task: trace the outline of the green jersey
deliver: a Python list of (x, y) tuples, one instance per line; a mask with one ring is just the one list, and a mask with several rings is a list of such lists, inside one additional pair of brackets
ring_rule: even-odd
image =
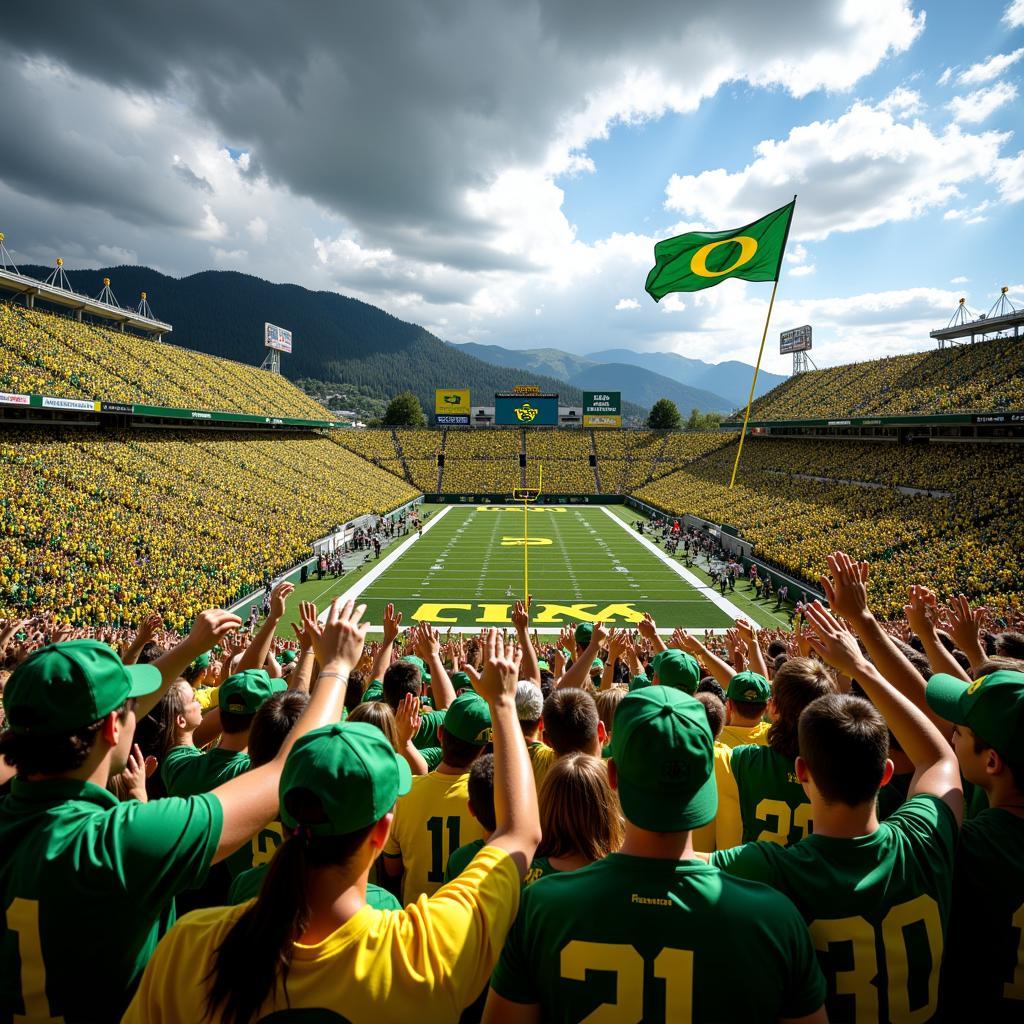
[(375, 680), (367, 688), (362, 695), (360, 703), (368, 703), (383, 700), (383, 691), (381, 683)]
[(450, 854), (444, 874), (444, 883), (450, 882), (461, 874), (485, 844), (485, 839), (479, 838), (459, 847)]
[(161, 774), (169, 796), (191, 796), (209, 792), (248, 770), (250, 766), (250, 759), (247, 753), (214, 748), (205, 753), (192, 746), (180, 746), (171, 749), (165, 757), (161, 769)]
[(441, 747), (437, 746), (420, 748), (419, 752), (427, 764), (428, 769), (432, 771), (437, 768), (443, 759), (443, 752)]
[(807, 922), (828, 983), (828, 1018), (833, 1022), (929, 1021), (938, 1010), (939, 969), (943, 952), (943, 937), (950, 906), (957, 825), (952, 811), (943, 801), (928, 794), (911, 797), (871, 834), (855, 838), (837, 838), (811, 835), (789, 848), (767, 843), (754, 843), (710, 855), (713, 864), (738, 877), (768, 883), (791, 898)]
[[(729, 876), (700, 861), (655, 860), (616, 853), (576, 871), (555, 874), (525, 888), (518, 914), (492, 978), (492, 987), (508, 1001), (539, 1005), (545, 1024), (599, 1019), (657, 1024), (732, 1020), (754, 1022), (809, 1015), (824, 1004), (825, 985), (805, 923), (791, 902), (768, 887)], [(742, 964), (742, 984), (737, 984), (736, 964)]]
[(435, 711), (428, 711), (424, 710), (421, 715), (421, 725), (413, 740), (417, 749), (422, 750), (437, 746), (439, 742), (437, 732), (438, 726), (443, 725), (446, 715), (445, 710)]
[(963, 824), (956, 854), (953, 895), (946, 960), (943, 966), (943, 1001), (949, 1020), (1024, 1021), (1024, 829), (1024, 818), (1005, 810), (991, 807)]
[(812, 831), (811, 807), (803, 788), (797, 779), (793, 761), (767, 746), (743, 745), (733, 749), (731, 755), (731, 770), (738, 790), (743, 842), (770, 842), (785, 846), (798, 842)]
[(559, 869), (552, 866), (547, 857), (535, 857), (532, 861), (530, 866), (524, 878), (524, 886), (530, 886), (544, 877), (559, 873)]
[(108, 791), (90, 783), (64, 779), (35, 782), (14, 779), (10, 795), (0, 801), (0, 905), (4, 915), (0, 933), (0, 1020), (62, 1021), (73, 1024), (119, 1021), (158, 941), (174, 921), (174, 895), (203, 881), (216, 851), (222, 828), (222, 807), (214, 795), (121, 803)]
[[(238, 875), (231, 885), (228, 896), (228, 905), (235, 905), (246, 902), (258, 896), (270, 864), (262, 864)], [(367, 904), (375, 909), (386, 910), (402, 910), (401, 904), (394, 895), (380, 886), (373, 883), (367, 883), (366, 894)]]

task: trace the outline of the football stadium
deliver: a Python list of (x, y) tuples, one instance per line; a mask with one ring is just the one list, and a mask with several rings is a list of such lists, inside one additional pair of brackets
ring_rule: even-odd
[[(863, 302), (788, 296), (828, 261), (828, 234), (854, 233), (802, 173), (777, 172), (754, 206), (725, 170), (673, 176), (666, 191), (673, 229), (654, 236), (634, 209), (628, 252), (648, 261), (633, 290), (664, 318), (691, 317), (670, 354), (660, 333), (613, 328), (600, 346), (493, 345), (517, 302), (494, 293), (444, 342), (446, 317), (412, 322), (429, 294), (454, 317), (462, 274), (532, 273), (539, 255), (492, 228), (487, 256), (463, 250), (474, 215), (534, 222), (550, 194), (482, 168), (468, 178), (466, 208), (436, 237), (382, 213), (337, 160), (351, 206), (286, 167), (280, 151), (218, 142), (203, 162), (174, 153), (171, 175), (200, 198), (201, 225), (182, 229), (165, 209), (166, 250), (142, 249), (138, 234), (100, 238), (93, 193), (67, 199), (83, 223), (54, 228), (38, 206), (38, 234), (0, 236), (0, 1024), (381, 1023), (971, 1022), (1024, 1019), (1024, 285), (980, 285), (955, 302), (938, 287)], [(648, 153), (656, 121), (696, 116), (668, 87), (665, 110), (618, 96), (651, 81), (625, 55), (626, 71), (586, 99), (616, 112), (587, 135), (554, 136), (545, 182), (570, 202), (594, 154)], [(311, 26), (267, 25), (286, 62), (273, 89), (293, 120), (315, 120), (388, 50), (369, 33), (344, 59), (317, 46), (293, 56)], [(266, 84), (226, 55), (219, 81), (143, 75), (108, 25), (107, 45), (124, 57), (120, 118), (137, 133), (203, 106), (226, 118), (234, 91)], [(940, 86), (981, 91), (944, 102), (966, 147), (977, 123), (1018, 96), (1007, 75), (1024, 50), (946, 69)], [(795, 81), (785, 69), (804, 59), (761, 28), (773, 60), (721, 81), (787, 90), (787, 102), (853, 86), (826, 69), (859, 35), (824, 48)], [(359, 221), (362, 234), (309, 237), (317, 284), (272, 283), (247, 269), (248, 252), (272, 239), (285, 269), (296, 258), (282, 238), (316, 207), (317, 232)], [(12, 53), (28, 87), (55, 98), (98, 73), (34, 39), (17, 17)], [(987, 182), (1000, 196), (946, 212), (945, 230), (982, 223), (1019, 200), (1020, 157), (995, 156), (1013, 133), (986, 132)], [(924, 115), (922, 95), (895, 84), (887, 100), (816, 118), (875, 118), (874, 168), (907, 143), (878, 125)], [(586, 297), (571, 312), (597, 300), (582, 282), (625, 236), (616, 227), (597, 245), (573, 224), (570, 246), (593, 246), (592, 263), (521, 304), (539, 324), (571, 280)], [(449, 39), (463, 31), (425, 7), (406, 20), (420, 50), (469, 60)], [(490, 95), (447, 103), (453, 162), (469, 122), (513, 117)], [(351, 157), (393, 206), (425, 202), (406, 178)], [(908, 49), (925, 19), (893, 0), (909, 20), (868, 64)], [(924, 204), (966, 203), (968, 172), (956, 171)], [(522, 47), (566, 45), (548, 9)], [(439, 84), (443, 59), (401, 83), (409, 100)], [(286, 224), (260, 203), (285, 181), (295, 206)], [(752, 342), (718, 351), (733, 303)], [(181, 271), (198, 238), (218, 270)], [(25, 188), (14, 158), (0, 157), (0, 188)], [(1006, 33), (1024, 29), (1020, 0), (998, 16)], [(578, 127), (576, 101), (563, 96), (558, 124)], [(216, 53), (259, 56), (231, 35)], [(120, 168), (137, 184), (158, 160)], [(629, 317), (642, 306), (627, 296), (608, 308)], [(311, 99), (336, 63), (346, 76)], [(763, 161), (793, 139), (758, 144)], [(132, 218), (159, 198), (141, 189)], [(889, 225), (925, 215), (912, 204)], [(345, 25), (322, 30), (341, 47)]]

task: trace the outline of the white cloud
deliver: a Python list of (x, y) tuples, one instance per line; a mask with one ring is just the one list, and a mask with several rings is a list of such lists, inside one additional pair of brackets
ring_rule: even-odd
[(998, 82), (993, 86), (973, 91), (965, 96), (954, 97), (947, 106), (956, 122), (976, 124), (988, 118), (998, 108), (1016, 99), (1018, 92), (1017, 87), (1011, 83)]
[(976, 63), (959, 75), (957, 80), (959, 84), (970, 85), (979, 85), (994, 80), (1024, 56), (1024, 46), (1010, 53), (993, 55), (982, 62)]
[(996, 161), (993, 178), (997, 185), (1001, 196), (1006, 202), (1018, 202), (1024, 200), (1024, 149), (1013, 158), (1002, 158)]
[(256, 216), (249, 221), (246, 226), (247, 233), (253, 241), (262, 244), (267, 242), (269, 227), (266, 220), (260, 216)]
[(1003, 15), (1003, 20), (1009, 27), (1014, 28), (1024, 26), (1024, 0), (1012, 0)]
[(616, 304), (614, 308), (616, 311), (623, 310), (635, 310), (640, 308), (640, 305), (638, 301), (632, 298), (621, 298)]
[(969, 282), (969, 278), (965, 276), (960, 275), (951, 279), (950, 283), (954, 285), (965, 284)]
[(212, 240), (225, 238), (228, 233), (228, 227), (226, 223), (218, 219), (210, 203), (202, 204), (203, 215), (200, 226), (194, 230), (195, 235), (200, 238)]
[(816, 272), (816, 266), (812, 264), (802, 265), (796, 266), (789, 270), (789, 276), (794, 277), (799, 277), (808, 276)]
[(953, 124), (937, 135), (924, 121), (904, 122), (885, 110), (858, 102), (839, 118), (795, 127), (784, 140), (764, 139), (755, 148), (755, 159), (735, 174), (721, 168), (694, 175), (673, 175), (666, 189), (666, 209), (699, 217), (705, 224), (717, 226), (748, 223), (786, 201), (792, 193), (799, 193), (793, 230), (796, 240), (824, 239), (834, 232), (850, 232), (913, 218), (960, 196), (959, 185), (991, 175), (1001, 144), (1010, 136), (993, 132), (969, 135)]
[(938, 86), (944, 86), (948, 84), (952, 77), (954, 68), (947, 67), (942, 73), (936, 83)]
[(909, 116), (920, 113), (925, 107), (919, 92), (901, 86), (897, 88), (878, 104), (878, 109), (900, 116)]
[(974, 224), (986, 221), (988, 219), (982, 214), (993, 204), (988, 200), (986, 200), (971, 208), (965, 209), (953, 209), (947, 210), (944, 214), (944, 220), (961, 220), (966, 224)]

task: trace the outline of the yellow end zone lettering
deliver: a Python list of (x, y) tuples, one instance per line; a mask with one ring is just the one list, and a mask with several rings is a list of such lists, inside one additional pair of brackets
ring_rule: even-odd
[[(489, 506), (476, 506), (474, 511), (507, 512), (515, 511), (520, 513), (524, 510), (522, 505), (510, 505), (498, 506), (493, 505)], [(527, 508), (530, 513), (556, 513), (565, 514), (568, 510), (564, 508), (558, 507), (541, 506), (537, 507), (532, 506)]]
[(519, 537), (503, 536), (501, 542), (501, 546), (537, 546), (552, 545), (553, 541), (550, 539), (533, 537), (527, 538)]
[[(536, 606), (532, 621), (534, 625), (558, 625), (575, 622), (639, 623), (644, 616), (630, 603), (610, 604), (600, 608), (593, 604), (561, 604), (540, 602)], [(427, 602), (420, 605), (411, 616), (411, 621), (426, 621), (447, 624), (469, 624), (502, 626), (510, 623), (511, 603), (452, 604)], [(461, 611), (477, 614), (453, 617), (447, 613)]]

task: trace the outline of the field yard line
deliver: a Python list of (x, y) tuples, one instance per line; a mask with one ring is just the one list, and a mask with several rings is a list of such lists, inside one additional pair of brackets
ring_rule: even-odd
[[(359, 579), (351, 588), (339, 596), (343, 602), (357, 597), (418, 540), (416, 533), (412, 532), (408, 539), (386, 556), (372, 569)], [(422, 533), (426, 535), (454, 506), (448, 505), (435, 514), (422, 526)], [(318, 617), (318, 621), (326, 621), (327, 608)]]
[(703, 583), (683, 566), (676, 562), (658, 547), (646, 538), (640, 535), (620, 518), (612, 513), (606, 506), (602, 506), (602, 511), (632, 537), (636, 541), (647, 547), (651, 552), (706, 598), (734, 620), (745, 617), (743, 612), (710, 586)]

